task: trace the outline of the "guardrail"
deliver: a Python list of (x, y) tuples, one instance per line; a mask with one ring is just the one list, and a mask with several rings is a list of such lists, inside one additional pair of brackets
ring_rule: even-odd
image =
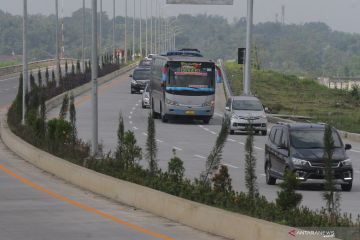
[(226, 98), (230, 98), (233, 94), (231, 88), (231, 86), (228, 80), (224, 65), (223, 60), (221, 59), (219, 59), (218, 62), (219, 63), (222, 75), (223, 83), (224, 83), (224, 87)]
[[(31, 70), (44, 67), (53, 66), (56, 64), (56, 60), (54, 59), (47, 59), (49, 60), (45, 60), (32, 62), (29, 63), (29, 71), (31, 71)], [(8, 75), (22, 72), (22, 64), (18, 65), (17, 65), (5, 67), (0, 68), (0, 76), (4, 76)], [(60, 64), (65, 64), (65, 61), (77, 61), (77, 59), (67, 58), (63, 58), (65, 59), (60, 59)]]

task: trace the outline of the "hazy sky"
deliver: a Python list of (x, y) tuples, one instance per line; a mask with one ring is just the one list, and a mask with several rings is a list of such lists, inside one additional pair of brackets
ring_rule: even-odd
[[(285, 23), (303, 23), (313, 21), (319, 21), (327, 23), (333, 29), (348, 32), (353, 32), (360, 33), (360, 0), (254, 0), (254, 23), (269, 21), (275, 21), (276, 14), (281, 15), (281, 6), (285, 5)], [(224, 16), (231, 20), (235, 18), (245, 17), (246, 13), (246, 0), (234, 0), (234, 6), (205, 6), (183, 5), (166, 5), (162, 8), (166, 15), (177, 15), (181, 13), (197, 14), (204, 13)], [(54, 13), (54, 4), (55, 0), (28, 0), (29, 13), (36, 13), (49, 14)], [(22, 0), (0, 0), (0, 9), (15, 14), (22, 14)], [(68, 16), (75, 10), (81, 7), (83, 0), (59, 0), (60, 8), (63, 1), (64, 11), (64, 15)], [(124, 15), (124, 6), (125, 0), (116, 0), (116, 15)], [(142, 2), (142, 13), (145, 17), (146, 1), (148, 4), (148, 10), (152, 1), (154, 6), (156, 0), (135, 0), (138, 7), (140, 2)], [(103, 10), (112, 16), (112, 0), (103, 0)], [(128, 13), (131, 17), (133, 6), (133, 0), (128, 0)], [(91, 6), (91, 0), (86, 0), (87, 7)], [(164, 6), (165, 0), (159, 0)]]

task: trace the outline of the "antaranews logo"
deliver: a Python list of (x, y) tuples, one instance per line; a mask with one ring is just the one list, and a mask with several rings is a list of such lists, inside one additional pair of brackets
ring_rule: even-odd
[(296, 231), (297, 230), (293, 229), (289, 231), (288, 234), (293, 237), (297, 236), (296, 235)]

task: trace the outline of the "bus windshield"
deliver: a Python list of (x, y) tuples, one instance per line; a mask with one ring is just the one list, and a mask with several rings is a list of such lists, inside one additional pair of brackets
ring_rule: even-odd
[(214, 92), (215, 68), (214, 63), (188, 62), (171, 62), (169, 68), (169, 76), (166, 89), (169, 91), (178, 91), (207, 92)]

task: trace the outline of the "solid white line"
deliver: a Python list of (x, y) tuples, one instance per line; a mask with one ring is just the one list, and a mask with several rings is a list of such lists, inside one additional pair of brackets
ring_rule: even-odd
[(227, 139), (232, 142), (237, 142), (233, 139)]
[(209, 132), (213, 134), (216, 135), (216, 132), (212, 131)]
[(204, 156), (195, 154), (194, 156), (198, 158), (205, 159), (207, 158), (205, 157)]
[(183, 149), (179, 148), (180, 147), (173, 146), (173, 149), (180, 151), (184, 150)]
[(253, 147), (256, 149), (263, 150), (265, 149), (255, 146)]
[(360, 153), (360, 151), (356, 150), (349, 150), (352, 152)]
[(135, 130), (139, 129), (138, 128), (134, 126), (133, 129)]
[(133, 124), (133, 122), (131, 121), (128, 122), (131, 124)]
[(162, 143), (164, 142), (162, 140), (156, 139), (157, 142)]
[(146, 136), (148, 136), (148, 134), (144, 132), (142, 134)]
[(230, 164), (225, 163), (221, 164), (232, 168), (238, 169), (239, 168), (235, 166)]

